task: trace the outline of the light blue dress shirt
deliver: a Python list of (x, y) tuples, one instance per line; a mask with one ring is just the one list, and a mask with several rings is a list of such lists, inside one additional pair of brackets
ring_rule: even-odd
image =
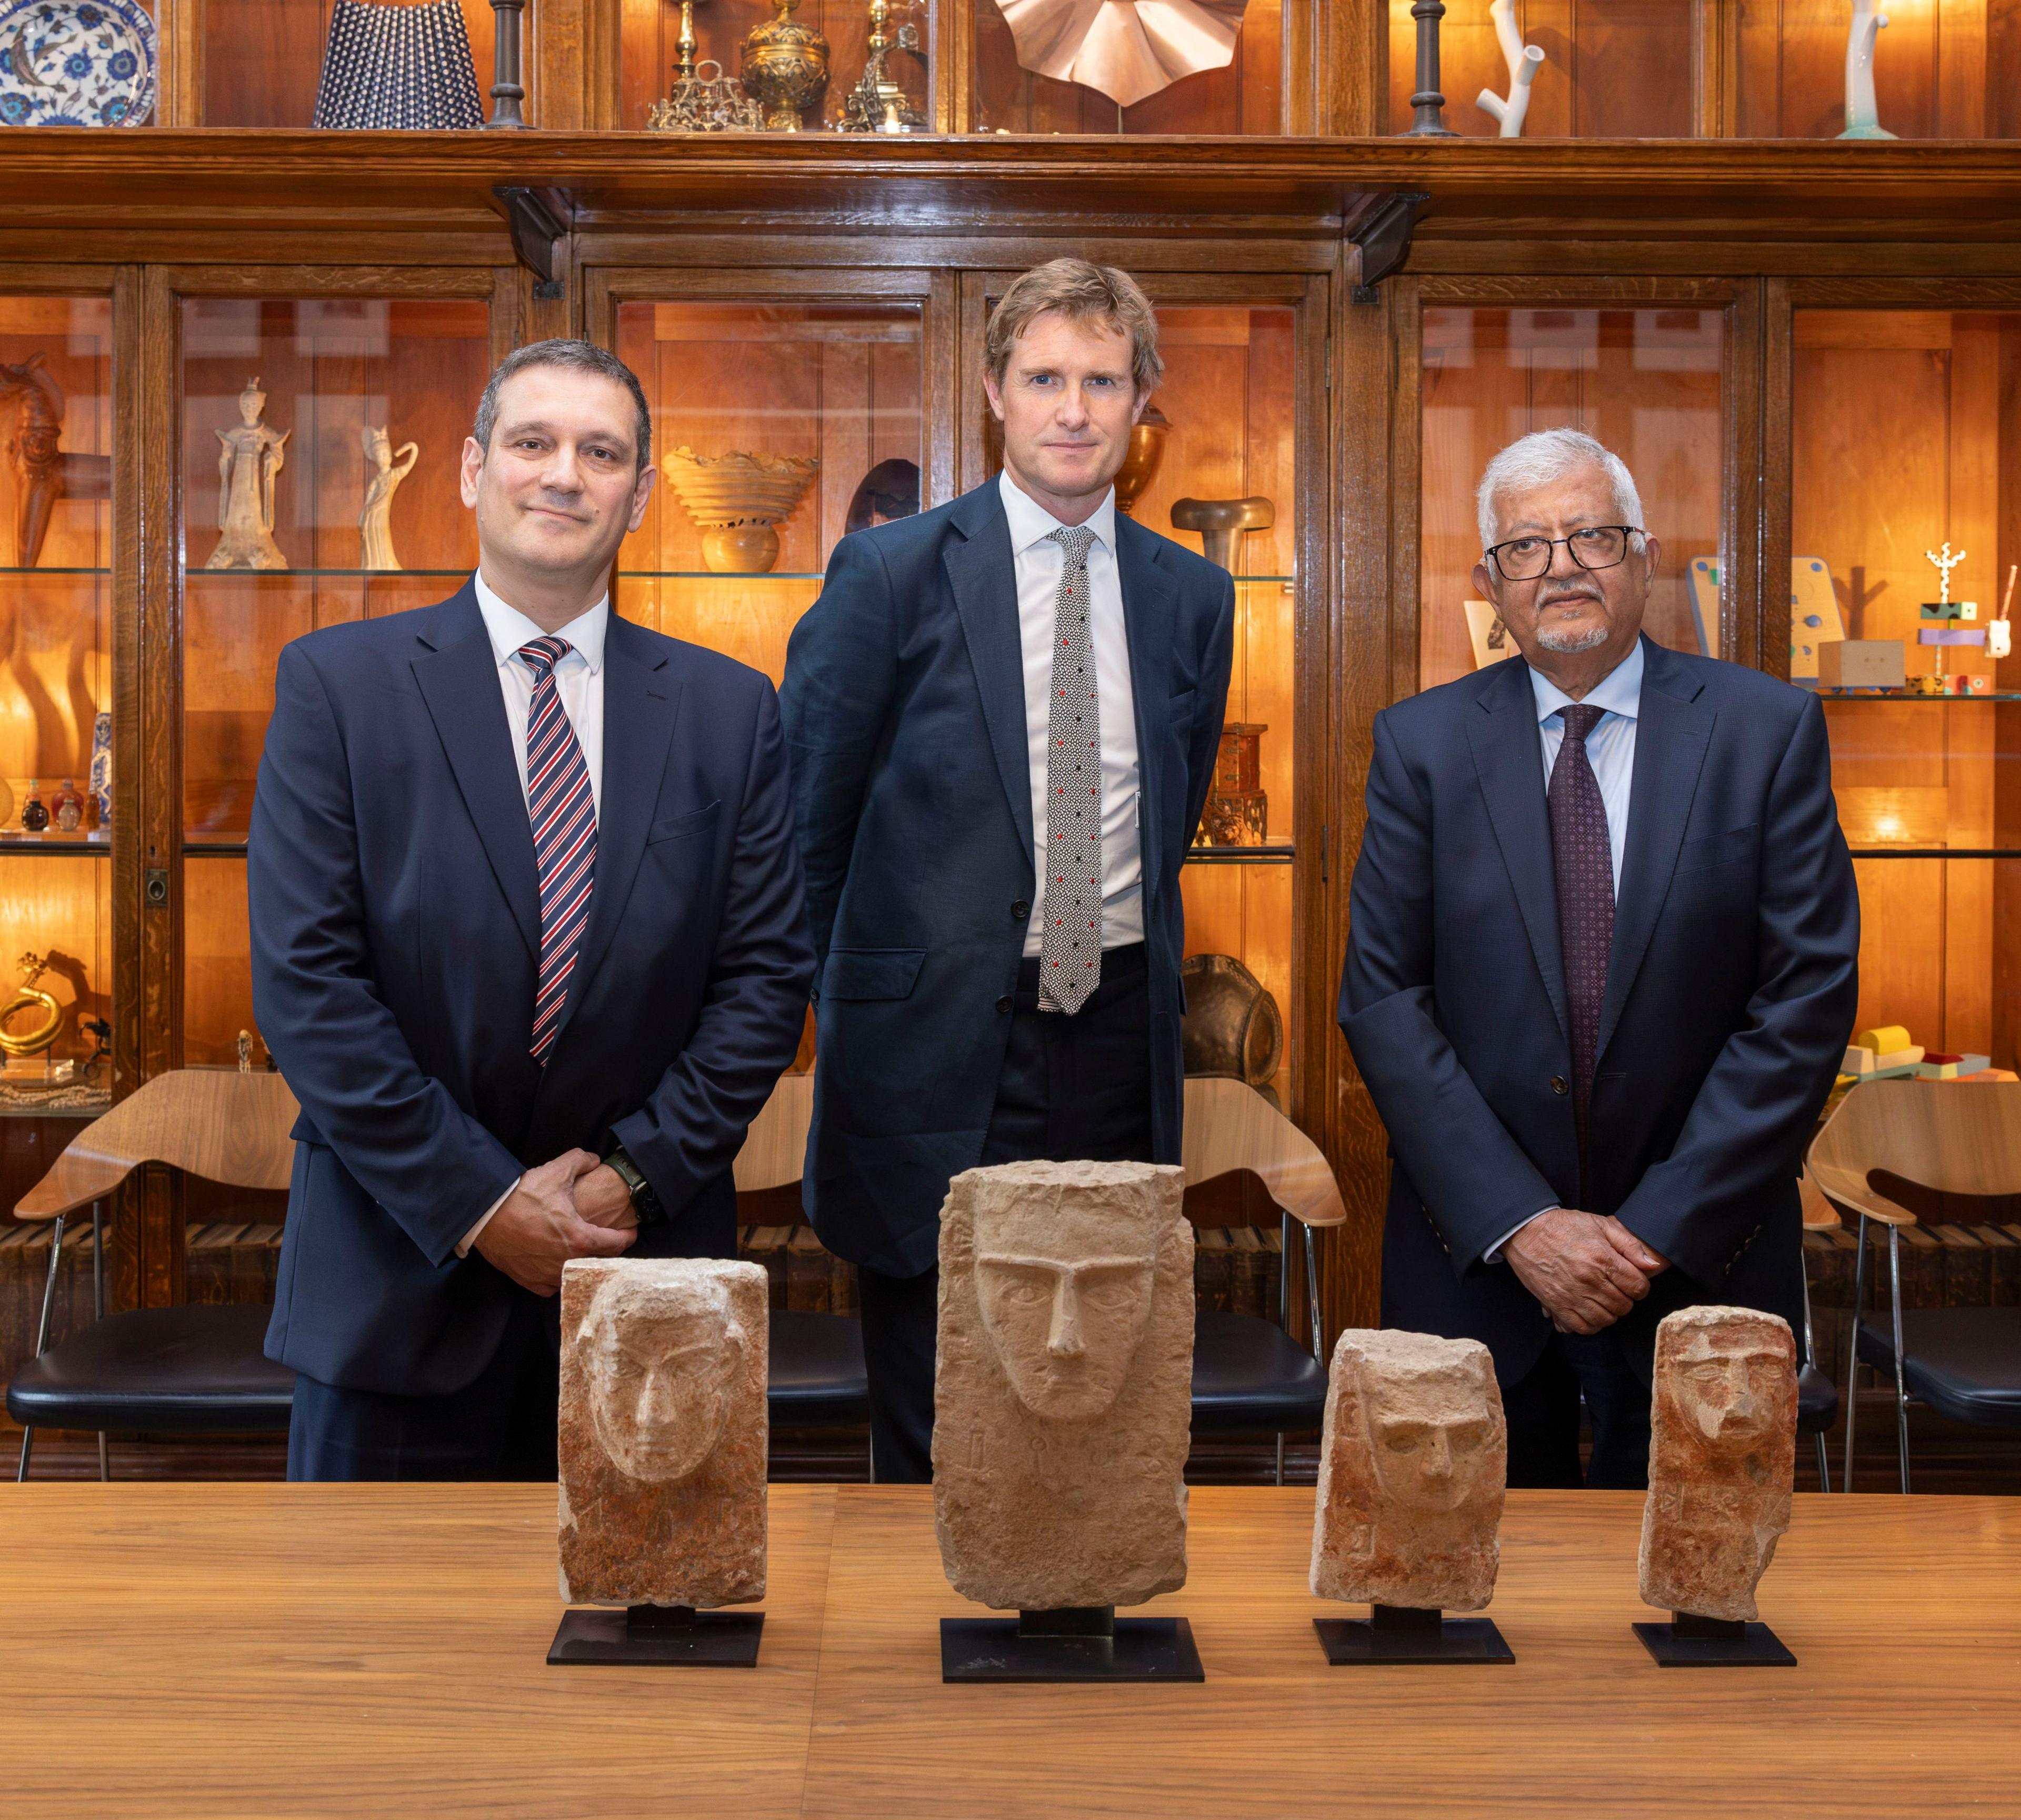
[[(1600, 788), (1608, 828), (1612, 870), (1617, 901), (1622, 875), (1633, 781), (1640, 698), (1644, 668), (1643, 649), (1639, 637), (1626, 657), (1582, 699), (1585, 704), (1606, 710), (1586, 740), (1588, 758)], [(1547, 792), (1564, 734), (1561, 709), (1573, 704), (1571, 698), (1533, 667), (1530, 676), (1542, 738), (1545, 783)], [(1537, 1214), (1520, 1221), (1484, 1254), (1486, 1262), (1498, 1262), (1508, 1241)]]

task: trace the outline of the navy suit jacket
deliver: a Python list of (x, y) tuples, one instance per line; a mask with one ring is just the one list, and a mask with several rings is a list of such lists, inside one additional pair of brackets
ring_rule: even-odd
[(776, 697), (763, 675), (612, 615), (605, 653), (603, 752), (592, 904), (558, 1038), (543, 1068), (528, 1054), (541, 940), (535, 851), (492, 647), (471, 584), (437, 606), (321, 629), (284, 648), (252, 817), (249, 872), (254, 1003), (261, 1035), (303, 1108), (268, 1354), (314, 1378), (359, 1389), (439, 1396), (472, 1382), (496, 1352), (513, 1286), (479, 1255), (456, 1258), (458, 1240), (523, 1170), (575, 1146), (600, 1151), (614, 1133), (659, 1196), (671, 1221), (640, 1236), (638, 1254), (734, 1254), (733, 1157), (799, 1039), (812, 963)]
[(1394, 1159), (1384, 1243), (1384, 1324), (1486, 1342), (1505, 1384), (1521, 1378), (1543, 1349), (1550, 1325), (1506, 1261), (1486, 1265), (1482, 1256), (1529, 1214), (1553, 1203), (1614, 1215), (1673, 1263), (1622, 1325), (1631, 1360), (1646, 1375), (1657, 1320), (1690, 1302), (1731, 1301), (1801, 1320), (1800, 1161), (1856, 1014), (1857, 890), (1831, 794), (1826, 720), (1815, 697), (1756, 672), (1658, 647), (1646, 639), (1633, 784), (1591, 1105), (1588, 1191), (1582, 1199), (1571, 1097), (1553, 1089), (1572, 1073), (1539, 728), (1528, 667), (1516, 657), (1390, 707), (1375, 719), (1364, 846), (1353, 878), (1339, 1021), (1389, 1137)]
[[(825, 1243), (843, 1257), (896, 1277), (921, 1274), (937, 1261), (938, 1214), (951, 1176), (979, 1163), (1010, 1033), (999, 1002), (1014, 992), (1029, 915), (1038, 913), (1025, 690), (1013, 551), (996, 480), (944, 507), (844, 538), (835, 548), (821, 595), (793, 631), (781, 696), (819, 974), (815, 1105), (803, 1195)], [(1226, 572), (1119, 514), (1116, 530), (1140, 762), (1143, 908), (1149, 967), (1155, 1159), (1179, 1161), (1184, 1090), (1180, 1035), (1184, 932), (1178, 872), (1203, 806), (1223, 720), (1231, 661), (1233, 587)]]

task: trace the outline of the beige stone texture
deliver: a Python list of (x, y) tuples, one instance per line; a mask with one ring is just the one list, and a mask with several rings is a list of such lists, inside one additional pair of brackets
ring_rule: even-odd
[(569, 1603), (712, 1607), (760, 1600), (766, 1592), (768, 1296), (764, 1269), (741, 1261), (619, 1258), (570, 1261), (561, 1288), (559, 1529), (561, 1596)]
[(1477, 1342), (1391, 1330), (1348, 1330), (1340, 1335), (1333, 1355), (1322, 1440), (1310, 1573), (1311, 1592), (1323, 1598), (1461, 1612), (1479, 1611), (1491, 1601), (1498, 1564), (1498, 1531), (1506, 1495), (1507, 1434), (1498, 1388), (1488, 1349)]
[(1015, 1163), (969, 1170), (952, 1179), (941, 1215), (934, 1469), (936, 1522), (945, 1572), (962, 1595), (1000, 1610), (1137, 1604), (1185, 1584), (1186, 1494), (1182, 1474), (1190, 1438), (1193, 1235), (1182, 1211), (1183, 1170), (1173, 1166), (1072, 1162)]
[(1708, 1305), (1685, 1309), (1666, 1316), (1657, 1329), (1650, 1472), (1640, 1553), (1640, 1594), (1650, 1604), (1675, 1612), (1731, 1621), (1757, 1618), (1755, 1590), (1791, 1517), (1798, 1369), (1794, 1339), (1788, 1323), (1778, 1316), (1742, 1308)]

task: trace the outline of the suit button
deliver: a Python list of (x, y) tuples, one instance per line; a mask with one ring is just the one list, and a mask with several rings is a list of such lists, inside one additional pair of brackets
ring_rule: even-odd
[(1563, 1097), (1569, 1092), (1568, 1083), (1563, 1076), (1554, 1076), (1550, 1079), (1549, 1086), (1553, 1094)]
[(1013, 902), (1010, 907), (1010, 913), (1013, 919), (1022, 922), (1028, 918), (1029, 912), (1029, 904), (1025, 901), (1019, 900)]
[(1014, 1010), (1014, 998), (1010, 995), (1005, 995), (997, 999), (996, 1009), (1001, 1014), (1009, 1014)]

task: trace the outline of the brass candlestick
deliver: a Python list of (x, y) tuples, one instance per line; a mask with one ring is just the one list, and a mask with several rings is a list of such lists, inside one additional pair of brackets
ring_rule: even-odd
[(890, 0), (871, 0), (868, 14), (868, 31), (865, 67), (856, 85), (844, 98), (835, 129), (842, 132), (900, 134), (926, 129), (927, 118), (912, 107), (901, 86), (890, 78), (887, 61), (894, 49), (918, 53), (919, 38), (916, 27), (909, 22), (898, 24), (894, 31), (887, 31), (897, 7)]
[(754, 28), (744, 42), (743, 86), (763, 107), (767, 130), (796, 133), (803, 129), (802, 114), (818, 100), (828, 78), (829, 46), (821, 34), (791, 17), (800, 0), (773, 0), (775, 17)]
[(668, 98), (651, 104), (645, 122), (649, 130), (685, 134), (760, 131), (764, 126), (763, 111), (737, 78), (726, 75), (716, 60), (697, 60), (698, 43), (694, 20), (695, 0), (681, 0), (679, 32), (675, 46), (675, 78)]
[(692, 81), (696, 76), (695, 60), (698, 46), (694, 24), (694, 0), (682, 0), (679, 34), (676, 43), (676, 76), (683, 81)]

